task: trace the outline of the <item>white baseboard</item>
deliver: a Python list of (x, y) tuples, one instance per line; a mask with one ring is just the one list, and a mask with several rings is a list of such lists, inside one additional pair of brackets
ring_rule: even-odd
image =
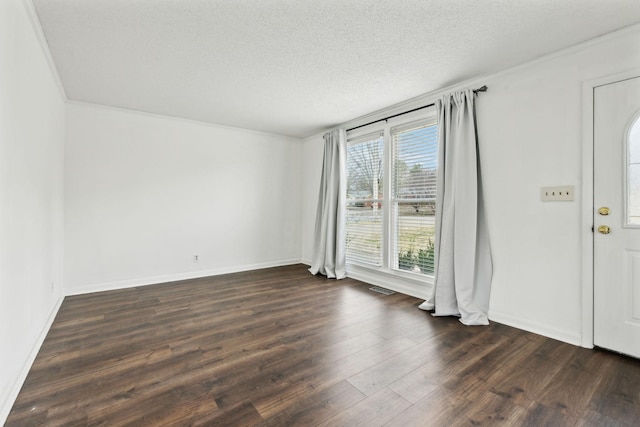
[(25, 361), (21, 370), (18, 376), (15, 380), (4, 402), (1, 402), (0, 409), (0, 425), (4, 425), (9, 414), (33, 364), (42, 345), (61, 306), (64, 299), (64, 297), (60, 296), (57, 301), (48, 317), (46, 322), (31, 350), (28, 357)]
[(65, 295), (69, 296), (76, 295), (122, 289), (141, 286), (207, 277), (253, 270), (283, 266), (297, 264), (301, 263), (300, 259), (287, 259), (254, 264), (195, 271), (130, 279), (119, 281), (97, 283), (65, 290)]
[(348, 267), (347, 276), (354, 279), (376, 286), (378, 286), (421, 299), (426, 299), (429, 297), (430, 291), (432, 285), (428, 283), (413, 283), (393, 275), (376, 272), (369, 272), (363, 269), (358, 269), (351, 266)]
[(545, 324), (527, 319), (520, 318), (510, 314), (490, 309), (488, 314), (490, 320), (523, 330), (554, 339), (578, 346), (581, 346), (582, 342), (582, 338), (580, 334), (575, 332), (556, 328), (547, 324)]

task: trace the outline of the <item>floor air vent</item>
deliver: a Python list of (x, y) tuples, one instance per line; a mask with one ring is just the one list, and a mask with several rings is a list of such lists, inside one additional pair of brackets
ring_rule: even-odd
[(395, 291), (391, 291), (391, 290), (376, 286), (370, 288), (368, 289), (385, 295), (390, 295), (395, 293)]

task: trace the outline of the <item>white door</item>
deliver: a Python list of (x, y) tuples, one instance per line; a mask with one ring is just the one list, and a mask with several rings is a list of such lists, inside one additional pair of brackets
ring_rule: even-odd
[(640, 76), (594, 88), (594, 288), (594, 341), (595, 345), (640, 358)]

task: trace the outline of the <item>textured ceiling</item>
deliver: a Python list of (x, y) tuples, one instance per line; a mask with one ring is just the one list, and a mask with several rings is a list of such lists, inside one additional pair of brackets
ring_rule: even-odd
[(196, 0), (33, 0), (68, 98), (71, 99), (299, 137), (303, 137), (401, 101), (481, 75), (496, 72), (640, 21), (640, 0)]

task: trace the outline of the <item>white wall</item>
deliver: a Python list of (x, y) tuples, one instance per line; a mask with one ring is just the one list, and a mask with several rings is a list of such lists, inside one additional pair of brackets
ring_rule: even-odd
[(0, 337), (0, 425), (4, 421), (61, 301), (62, 289), (64, 97), (30, 20), (29, 10), (20, 0), (2, 0), (0, 4)]
[[(582, 239), (585, 231), (581, 229), (582, 203), (579, 197), (574, 202), (544, 203), (539, 200), (539, 187), (557, 185), (575, 185), (579, 196), (582, 188), (582, 82), (640, 67), (640, 27), (637, 26), (523, 66), (467, 83), (464, 87), (476, 87), (486, 83), (490, 90), (478, 97), (478, 120), (485, 193), (494, 264), (490, 317), (494, 320), (580, 345), (582, 336)], [(322, 166), (321, 135), (305, 139), (303, 148), (305, 193), (317, 194), (318, 181), (311, 175)], [(303, 259), (310, 259), (315, 203), (313, 199), (303, 198)], [(425, 96), (407, 103), (407, 108), (432, 102), (440, 93)]]
[[(65, 158), (65, 290), (69, 294), (216, 274), (297, 262), (300, 258), (301, 143), (298, 139), (84, 104), (74, 104), (67, 106), (67, 134)], [(191, 258), (197, 253), (201, 259), (197, 264)]]

